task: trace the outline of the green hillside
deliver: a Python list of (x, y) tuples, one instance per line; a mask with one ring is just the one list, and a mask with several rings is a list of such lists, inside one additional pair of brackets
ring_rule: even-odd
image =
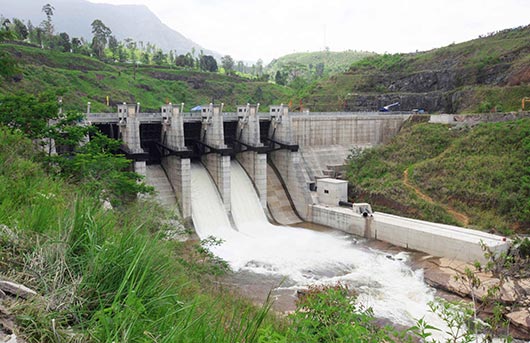
[[(236, 105), (259, 102), (265, 106), (288, 101), (290, 97), (290, 89), (267, 82), (253, 81), (235, 76), (187, 70), (175, 67), (149, 66), (139, 66), (135, 68), (133, 64), (121, 63), (106, 63), (80, 54), (66, 53), (50, 50), (44, 50), (30, 46), (14, 44), (0, 44), (0, 49), (7, 52), (19, 62), (20, 73), (8, 80), (0, 81), (0, 94), (10, 94), (23, 91), (32, 93), (46, 91), (65, 91), (63, 101), (66, 109), (82, 110), (90, 100), (93, 111), (114, 112), (116, 103), (126, 102), (133, 103), (140, 102), (143, 110), (154, 110), (167, 101), (178, 103), (184, 102), (186, 110), (196, 105), (213, 102), (218, 103), (224, 102), (226, 110), (234, 110)], [(106, 106), (106, 96), (110, 96), (110, 107)]]
[(303, 101), (313, 110), (376, 110), (382, 106), (398, 101), (402, 104), (400, 110), (410, 110), (416, 108), (423, 108), (430, 112), (441, 112), (456, 113), (498, 111), (512, 111), (520, 109), (521, 97), (530, 96), (530, 26), (526, 26), (502, 31), (498, 33), (466, 42), (424, 52), (405, 54), (389, 54), (370, 56), (354, 63), (348, 71), (322, 81), (315, 85)]
[(376, 209), (407, 216), (452, 224), (468, 224), (472, 227), (488, 230), (529, 232), (530, 228), (530, 118), (514, 121), (482, 124), (473, 128), (456, 129), (440, 124), (416, 123), (404, 128), (390, 143), (356, 154), (350, 159), (349, 178), (354, 187), (351, 196), (357, 201), (364, 200), (371, 202)]
[(273, 60), (267, 67), (266, 70), (272, 75), (283, 66), (287, 66), (290, 64), (297, 64), (306, 67), (308, 72), (311, 71), (316, 72), (317, 66), (322, 63), (324, 75), (334, 74), (346, 71), (354, 63), (368, 56), (376, 55), (375, 53), (349, 50), (347, 51), (338, 52), (330, 51), (323, 51), (299, 53), (295, 53), (283, 56)]

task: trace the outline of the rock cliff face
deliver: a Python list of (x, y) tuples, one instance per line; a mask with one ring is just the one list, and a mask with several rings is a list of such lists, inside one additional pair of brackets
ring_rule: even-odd
[(503, 31), (491, 36), (455, 45), (420, 53), (391, 55), (381, 55), (370, 57), (352, 65), (349, 71), (322, 82), (315, 87), (306, 101), (306, 105), (314, 111), (328, 109), (358, 111), (377, 109), (388, 104), (399, 101), (401, 110), (411, 110), (415, 108), (422, 108), (432, 112), (444, 112), (453, 113), (486, 110), (501, 106), (503, 110), (515, 110), (519, 108), (521, 97), (530, 95), (530, 26)]

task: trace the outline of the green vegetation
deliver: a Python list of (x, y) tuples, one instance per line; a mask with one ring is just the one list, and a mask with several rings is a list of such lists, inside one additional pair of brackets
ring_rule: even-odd
[[(93, 58), (71, 53), (66, 53), (13, 44), (1, 44), (0, 49), (10, 56), (18, 56), (20, 73), (9, 80), (0, 82), (0, 94), (11, 94), (21, 91), (33, 93), (47, 91), (63, 92), (63, 101), (65, 109), (79, 110), (84, 108), (89, 100), (92, 105), (92, 111), (114, 112), (116, 103), (128, 102), (133, 103), (140, 102), (143, 110), (154, 111), (167, 101), (186, 104), (185, 110), (197, 105), (213, 102), (224, 102), (226, 110), (235, 110), (235, 105), (260, 102), (266, 106), (273, 103), (287, 102), (291, 91), (287, 88), (261, 81), (254, 81), (234, 76), (188, 70), (175, 67), (136, 66), (132, 64), (120, 63), (105, 63)], [(110, 96), (110, 106), (106, 106), (106, 96)]]
[(375, 55), (373, 53), (353, 51), (333, 52), (326, 50), (326, 51), (290, 54), (274, 60), (267, 66), (265, 70), (278, 85), (283, 85), (292, 88), (293, 92), (293, 99), (305, 99), (313, 92), (317, 82), (331, 76), (345, 71), (349, 68), (351, 64), (367, 56)]
[(312, 80), (321, 78), (346, 71), (355, 62), (369, 56), (375, 55), (374, 53), (350, 50), (341, 52), (336, 52), (328, 50), (324, 51), (289, 54), (273, 60), (266, 68), (266, 71), (273, 76), (278, 70), (288, 72), (295, 67), (298, 67), (298, 71), (304, 78)]
[[(350, 159), (349, 178), (353, 186), (353, 196), (356, 201), (365, 200), (372, 202), (375, 208), (393, 213), (412, 216), (427, 220), (452, 224), (462, 223), (456, 212), (468, 217), (471, 225), (486, 230), (494, 229), (505, 232), (528, 228), (530, 223), (530, 185), (528, 181), (530, 148), (530, 118), (516, 121), (484, 124), (468, 129), (457, 129), (437, 124), (418, 123), (407, 126), (387, 144), (360, 152), (354, 152)], [(413, 188), (429, 196), (433, 201), (419, 195)], [(412, 186), (405, 184), (406, 173)]]
[(360, 60), (352, 64), (351, 69), (362, 67), (367, 68), (372, 68), (385, 71), (397, 70), (401, 68), (405, 62), (405, 54), (386, 54), (386, 53), (382, 55), (376, 55), (367, 57)]
[(271, 325), (275, 322), (265, 318), (268, 306), (258, 309), (244, 301), (206, 286), (187, 271), (210, 263), (207, 254), (196, 262), (189, 260), (187, 264), (180, 262), (195, 249), (164, 238), (166, 213), (155, 205), (143, 202), (124, 207), (120, 211), (104, 210), (98, 197), (87, 191), (44, 171), (33, 143), (19, 133), (11, 133), (4, 128), (0, 130), (0, 236), (0, 272), (3, 276), (35, 289), (40, 295), (31, 301), (12, 300), (9, 307), (14, 313), (22, 335), (28, 342), (67, 341), (125, 342), (134, 341), (187, 342), (251, 342), (256, 340), (257, 329), (264, 320)]

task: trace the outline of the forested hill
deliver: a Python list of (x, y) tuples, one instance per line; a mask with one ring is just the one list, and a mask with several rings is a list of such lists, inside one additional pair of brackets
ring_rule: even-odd
[(521, 97), (530, 96), (530, 26), (505, 30), (466, 42), (424, 52), (405, 54), (387, 54), (370, 56), (354, 63), (347, 72), (326, 79), (306, 90), (303, 99), (306, 106), (313, 110), (373, 110), (385, 105), (399, 101), (403, 111), (421, 107), (430, 112), (447, 112), (451, 113), (519, 110), (521, 103)]
[[(205, 54), (211, 54), (219, 58), (220, 55), (206, 49), (166, 25), (147, 7), (143, 5), (120, 5), (98, 4), (83, 0), (55, 0), (50, 2), (54, 8), (53, 22), (57, 32), (66, 32), (73, 37), (82, 37), (89, 41), (92, 39), (91, 24), (94, 20), (99, 19), (111, 28), (118, 40), (130, 38), (138, 42), (154, 44), (165, 51), (176, 50), (178, 54), (184, 54), (193, 50), (199, 51), (203, 50)], [(30, 20), (35, 27), (47, 18), (41, 10), (46, 2), (37, 0), (20, 0), (14, 1), (0, 0), (0, 15), (6, 18), (18, 18), (26, 22)]]
[[(144, 110), (155, 110), (167, 101), (175, 103), (185, 102), (187, 109), (196, 105), (213, 102), (224, 102), (226, 110), (234, 110), (236, 105), (250, 103), (261, 103), (265, 105), (283, 102), (287, 103), (290, 98), (290, 92), (288, 88), (262, 81), (256, 81), (232, 75), (200, 71), (192, 69), (166, 65), (136, 65), (129, 63), (108, 63), (83, 55), (42, 49), (28, 45), (2, 43), (0, 49), (18, 61), (19, 72), (14, 76), (6, 80), (0, 80), (0, 94), (11, 94), (21, 91), (32, 93), (48, 91), (64, 91), (64, 106), (68, 109), (79, 110), (85, 108), (87, 102), (91, 101), (93, 111), (115, 111), (114, 104), (123, 102), (140, 103)], [(107, 95), (110, 97), (110, 107), (105, 104)]]

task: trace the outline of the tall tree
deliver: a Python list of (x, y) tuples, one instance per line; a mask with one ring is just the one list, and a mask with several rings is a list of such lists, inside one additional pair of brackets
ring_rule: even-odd
[(118, 49), (119, 43), (117, 39), (114, 35), (110, 35), (112, 36), (109, 36), (108, 43), (109, 50), (112, 52), (113, 58), (117, 58), (118, 54)]
[(258, 59), (258, 61), (256, 63), (256, 70), (255, 70), (258, 77), (261, 77), (263, 74), (263, 61), (262, 59)]
[(226, 74), (232, 74), (234, 70), (234, 67), (235, 63), (233, 59), (230, 55), (226, 55), (221, 58), (221, 62), (222, 66), (225, 71)]
[(176, 62), (175, 61), (176, 52), (175, 52), (172, 50), (170, 50), (168, 56), (168, 61), (170, 65), (172, 65)]
[(104, 50), (107, 44), (108, 39), (112, 33), (111, 29), (104, 24), (101, 20), (97, 19), (91, 23), (93, 36), (92, 45), (92, 49), (96, 56), (100, 58), (104, 58)]
[(47, 3), (42, 8), (42, 12), (44, 12), (46, 16), (47, 19), (42, 22), (41, 26), (44, 32), (44, 41), (49, 44), (51, 42), (53, 35), (54, 31), (54, 27), (52, 22), (52, 18), (54, 14), (55, 9), (51, 4)]
[(245, 65), (243, 61), (238, 61), (236, 66), (236, 70), (242, 73), (246, 72), (245, 71)]
[(124, 40), (126, 48), (128, 49), (131, 57), (131, 61), (134, 63), (136, 63), (137, 59), (136, 55), (137, 43), (131, 38), (127, 38)]

